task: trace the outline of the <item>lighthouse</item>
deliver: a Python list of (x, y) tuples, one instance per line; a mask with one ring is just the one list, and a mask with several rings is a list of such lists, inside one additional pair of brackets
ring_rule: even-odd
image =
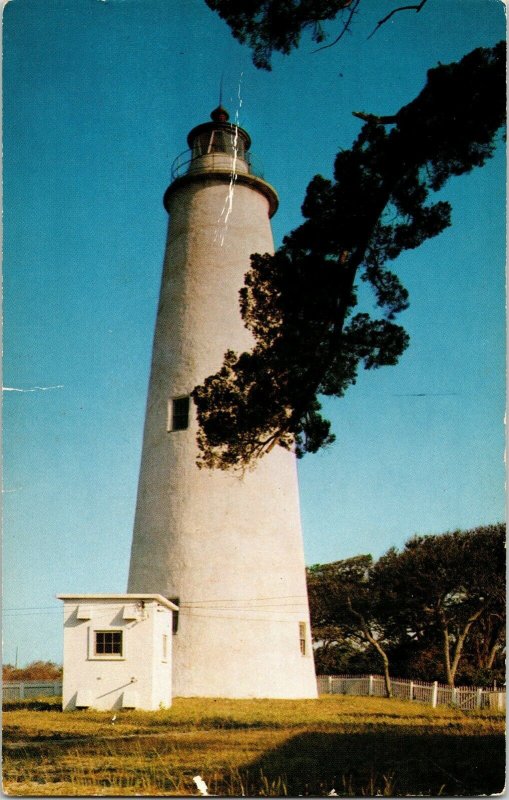
[(240, 317), (239, 294), (253, 253), (274, 253), (270, 219), (278, 207), (277, 193), (252, 167), (249, 133), (229, 121), (228, 113), (221, 105), (211, 113), (211, 119), (193, 128), (188, 135), (189, 150), (175, 162), (171, 182), (164, 197), (169, 223), (153, 349), (129, 575), (128, 593), (158, 593), (179, 607), (173, 626), (173, 695), (178, 696), (249, 698), (313, 698), (317, 692), (311, 641), (295, 454), (277, 447), (244, 474), (197, 467), (197, 426), (191, 394), (193, 388), (221, 367), (225, 350), (246, 351), (254, 344)]

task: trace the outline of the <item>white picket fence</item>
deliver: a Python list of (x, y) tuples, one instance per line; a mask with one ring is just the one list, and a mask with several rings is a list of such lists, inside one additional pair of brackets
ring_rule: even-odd
[[(498, 689), (489, 689), (478, 687), (464, 686), (452, 688), (441, 683), (397, 678), (391, 678), (392, 693), (395, 698), (417, 701), (428, 704), (434, 707), (438, 705), (453, 705), (466, 710), (490, 708), (503, 711), (506, 707), (506, 692)], [(317, 677), (319, 694), (337, 694), (386, 697), (386, 690), (384, 678), (380, 675), (322, 675)]]
[(2, 700), (7, 701), (52, 696), (62, 696), (62, 680), (59, 681), (4, 681), (2, 687)]
[[(437, 682), (429, 682), (397, 678), (391, 679), (393, 697), (397, 698), (421, 702), (435, 707), (439, 705), (453, 705), (466, 710), (491, 708), (502, 711), (506, 709), (506, 694), (505, 690), (465, 686), (453, 688)], [(384, 677), (380, 675), (322, 675), (317, 677), (319, 694), (335, 694), (386, 697)], [(2, 696), (5, 701), (62, 695), (62, 681), (13, 681), (3, 683)]]

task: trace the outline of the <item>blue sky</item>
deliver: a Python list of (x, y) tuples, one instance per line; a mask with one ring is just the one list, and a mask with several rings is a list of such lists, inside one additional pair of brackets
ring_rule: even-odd
[[(4, 392), (4, 660), (24, 663), (38, 658), (61, 661), (61, 613), (55, 593), (125, 591), (133, 520), (151, 346), (167, 222), (162, 203), (173, 159), (185, 149), (188, 130), (206, 119), (217, 102), (220, 77), (224, 73), (223, 102), (252, 136), (253, 150), (280, 196), (280, 208), (272, 223), (276, 242), (301, 221), (300, 208), (307, 183), (316, 172), (330, 177), (335, 152), (350, 146), (361, 125), (350, 112), (394, 113), (422, 89), (428, 67), (456, 60), (474, 47), (494, 45), (505, 33), (504, 7), (499, 0), (430, 0), (420, 14), (399, 13), (372, 38), (367, 39), (383, 9), (395, 7), (393, 0), (364, 0), (351, 32), (338, 46), (319, 52), (307, 37), (290, 57), (274, 56), (272, 73), (255, 70), (248, 49), (236, 43), (225, 24), (199, 0), (11, 0), (4, 10), (4, 386), (32, 391)], [(369, 551), (377, 556), (416, 533), (434, 533), (499, 521), (504, 517), (504, 463), (505, 154), (503, 146), (483, 169), (451, 182), (442, 193), (453, 204), (453, 225), (444, 234), (398, 260), (397, 271), (410, 292), (411, 306), (400, 318), (412, 337), (399, 366), (362, 374), (345, 399), (325, 402), (338, 439), (328, 451), (302, 459), (299, 469), (306, 563), (326, 562)]]

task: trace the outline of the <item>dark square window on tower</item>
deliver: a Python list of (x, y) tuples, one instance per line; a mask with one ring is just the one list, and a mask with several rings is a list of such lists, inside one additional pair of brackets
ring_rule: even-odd
[(174, 398), (170, 403), (170, 415), (171, 417), (169, 426), (169, 430), (176, 431), (188, 429), (189, 423), (189, 414), (190, 400), (189, 396)]

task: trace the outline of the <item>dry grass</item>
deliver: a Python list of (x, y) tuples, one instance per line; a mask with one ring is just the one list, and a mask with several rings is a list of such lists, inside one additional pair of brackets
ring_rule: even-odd
[(415, 703), (375, 698), (328, 696), (318, 700), (287, 701), (176, 699), (171, 709), (154, 712), (121, 712), (113, 726), (109, 713), (87, 711), (62, 714), (46, 701), (36, 710), (33, 705), (4, 711), (4, 792), (17, 795), (197, 795), (192, 777), (200, 773), (212, 793), (235, 796), (325, 795), (334, 788), (338, 795), (359, 796), (423, 794), (428, 796), (489, 794), (502, 791), (504, 778), (504, 718), (499, 713), (466, 712), (443, 707), (435, 709)]

